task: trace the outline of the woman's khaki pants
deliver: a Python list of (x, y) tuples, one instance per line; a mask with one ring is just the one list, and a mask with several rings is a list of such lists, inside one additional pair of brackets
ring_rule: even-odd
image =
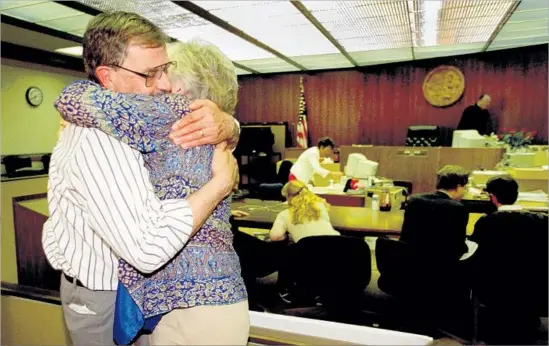
[(151, 345), (246, 345), (248, 341), (249, 331), (249, 315), (248, 302), (244, 301), (235, 304), (214, 306), (201, 306), (189, 308), (176, 309), (163, 316), (161, 320), (150, 336), (150, 341)]

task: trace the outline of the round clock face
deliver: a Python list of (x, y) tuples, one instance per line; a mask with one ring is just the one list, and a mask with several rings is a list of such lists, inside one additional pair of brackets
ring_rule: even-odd
[(41, 104), (43, 100), (43, 95), (42, 90), (36, 87), (29, 87), (27, 90), (26, 95), (26, 99), (29, 104), (35, 107)]

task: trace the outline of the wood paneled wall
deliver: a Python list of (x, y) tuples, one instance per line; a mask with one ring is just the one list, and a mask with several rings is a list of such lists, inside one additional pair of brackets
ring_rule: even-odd
[[(537, 131), (543, 140), (547, 140), (548, 86), (547, 45), (541, 45), (473, 55), (425, 60), (387, 65), (366, 67), (361, 70), (345, 70), (300, 74), (296, 73), (261, 76), (241, 76), (239, 98), (236, 115), (241, 122), (261, 122), (288, 121), (293, 135), (298, 112), (299, 88), (299, 78), (303, 74), (311, 137), (314, 144), (320, 137), (328, 135), (334, 138), (338, 145), (363, 144), (386, 145), (403, 145), (408, 125), (435, 125), (455, 128), (465, 107), (475, 102), (481, 93), (489, 93), (492, 97), (491, 114), (501, 129), (514, 127)], [(422, 89), (423, 79), (431, 69), (442, 64), (454, 65), (464, 73), (466, 84), (464, 95), (456, 104), (445, 108), (437, 108), (430, 105), (424, 99)]]

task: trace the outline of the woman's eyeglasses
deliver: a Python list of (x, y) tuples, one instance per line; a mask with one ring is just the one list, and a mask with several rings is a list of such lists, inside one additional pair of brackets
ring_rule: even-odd
[(154, 68), (147, 73), (143, 73), (132, 70), (119, 65), (110, 65), (116, 67), (135, 74), (145, 79), (145, 83), (146, 87), (152, 87), (156, 82), (156, 81), (160, 79), (164, 73), (167, 73), (170, 68), (175, 68), (177, 65), (175, 61), (172, 61)]

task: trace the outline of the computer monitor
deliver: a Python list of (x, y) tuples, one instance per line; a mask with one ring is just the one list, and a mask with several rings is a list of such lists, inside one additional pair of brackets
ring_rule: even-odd
[(351, 153), (348, 158), (347, 163), (344, 170), (346, 176), (353, 177), (356, 171), (357, 167), (359, 161), (363, 160), (367, 160), (367, 159), (363, 154), (357, 153)]
[(452, 147), (459, 148), (469, 148), (486, 147), (486, 141), (485, 137), (479, 134), (477, 130), (457, 130), (453, 132)]
[(353, 153), (349, 155), (347, 164), (345, 168), (345, 175), (346, 175), (352, 178), (365, 179), (369, 177), (373, 177), (377, 174), (378, 163), (367, 159), (363, 154)]
[(354, 177), (360, 179), (366, 179), (370, 177), (375, 177), (377, 173), (377, 169), (379, 164), (376, 162), (369, 160), (365, 159), (367, 160), (361, 160), (358, 162), (356, 171)]

